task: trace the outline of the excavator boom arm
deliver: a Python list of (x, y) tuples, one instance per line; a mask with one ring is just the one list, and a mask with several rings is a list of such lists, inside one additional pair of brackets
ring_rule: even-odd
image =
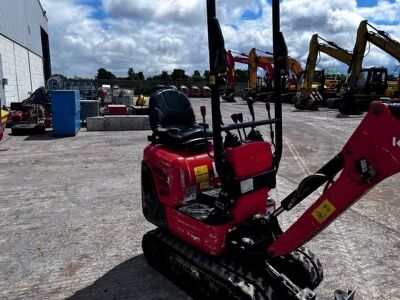
[(395, 58), (400, 62), (400, 43), (390, 38), (387, 34), (383, 35), (380, 35), (376, 33), (372, 32), (368, 32), (368, 40), (375, 45), (384, 51), (388, 54)]
[[(346, 144), (338, 156), (320, 170), (320, 174), (315, 174), (303, 181), (295, 191), (282, 201), (285, 210), (291, 209), (327, 181), (331, 184), (321, 195), (299, 218), (292, 226), (278, 237), (268, 248), (269, 255), (278, 256), (292, 252), (318, 234), (355, 202), (377, 184), (386, 178), (400, 172), (400, 104), (384, 104), (376, 101), (370, 108), (368, 113)], [(341, 170), (340, 176), (334, 181), (333, 176)]]
[[(390, 37), (386, 32), (378, 30), (369, 24), (367, 20), (361, 21), (357, 32), (357, 36), (356, 41), (353, 52), (353, 56), (351, 68), (350, 67), (349, 72), (352, 75), (351, 86), (355, 86), (358, 80), (362, 67), (366, 45), (368, 41), (387, 53), (396, 59), (400, 62), (400, 43)], [(369, 30), (368, 26), (372, 28), (375, 32)]]
[(307, 61), (306, 72), (306, 87), (307, 95), (311, 94), (312, 86), (312, 82), (314, 77), (316, 65), (318, 54), (320, 52), (324, 53), (350, 66), (352, 61), (352, 53), (340, 47), (332, 42), (326, 41), (326, 43), (320, 43), (319, 41), (320, 37), (316, 34), (314, 34), (310, 41), (309, 49), (309, 53)]
[(254, 52), (250, 52), (250, 56), (233, 56), (231, 50), (227, 51), (227, 75), (228, 89), (235, 90), (235, 72), (234, 68), (235, 66), (235, 62), (247, 64), (249, 69), (249, 85), (255, 92), (257, 83), (257, 68), (259, 67), (263, 69), (266, 73), (268, 78), (273, 78), (274, 74), (273, 61), (263, 61), (259, 60), (256, 54), (254, 48)]

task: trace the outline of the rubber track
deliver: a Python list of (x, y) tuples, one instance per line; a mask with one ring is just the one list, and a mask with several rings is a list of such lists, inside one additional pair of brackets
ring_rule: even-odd
[[(286, 297), (282, 298), (282, 292), (277, 293), (275, 289), (262, 278), (249, 270), (244, 266), (225, 258), (208, 256), (200, 253), (189, 246), (173, 237), (169, 234), (159, 229), (156, 229), (145, 234), (143, 238), (143, 248), (145, 256), (150, 265), (154, 267), (169, 277), (168, 270), (162, 270), (154, 260), (159, 260), (159, 257), (151, 257), (151, 254), (147, 253), (147, 247), (146, 243), (150, 241), (157, 243), (157, 241), (161, 242), (172, 252), (168, 255), (170, 259), (184, 267), (185, 262), (191, 267), (186, 269), (189, 275), (200, 277), (196, 272), (201, 272), (204, 277), (212, 278), (215, 282), (206, 284), (218, 289), (219, 293), (223, 289), (225, 289), (225, 297), (218, 296), (219, 299), (263, 299), (267, 300), (290, 299)], [(209, 295), (201, 295), (200, 299), (205, 296), (210, 297), (207, 299), (213, 298), (212, 290)], [(166, 251), (157, 247), (162, 253)], [(163, 254), (159, 253), (157, 256)]]
[(307, 248), (303, 247), (299, 247), (294, 253), (298, 252), (299, 254), (300, 252), (299, 259), (302, 261), (302, 265), (307, 268), (308, 272), (312, 275), (312, 285), (307, 287), (311, 288), (309, 289), (314, 289), (319, 286), (319, 285), (322, 281), (324, 277), (323, 272), (323, 268), (321, 263), (317, 256)]

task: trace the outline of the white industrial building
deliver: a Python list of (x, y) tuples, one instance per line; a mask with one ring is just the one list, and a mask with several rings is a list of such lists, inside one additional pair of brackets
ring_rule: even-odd
[(9, 106), (11, 102), (19, 102), (29, 97), (29, 92), (33, 92), (37, 88), (44, 85), (46, 80), (51, 76), (51, 69), (48, 32), (48, 21), (44, 10), (39, 0), (0, 0), (0, 93), (1, 105)]

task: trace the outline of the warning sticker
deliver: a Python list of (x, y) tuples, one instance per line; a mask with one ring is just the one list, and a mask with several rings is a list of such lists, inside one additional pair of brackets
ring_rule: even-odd
[(209, 78), (209, 83), (211, 86), (216, 85), (216, 76), (215, 75), (211, 75)]
[(207, 174), (203, 174), (203, 175), (196, 176), (196, 182), (208, 181), (209, 177), (208, 172)]
[(312, 216), (320, 223), (321, 223), (327, 219), (336, 209), (334, 205), (327, 199), (326, 199), (312, 212)]
[(200, 182), (200, 189), (204, 189), (209, 187), (209, 182), (207, 181), (202, 181), (204, 182)]
[(202, 165), (204, 166), (199, 166), (194, 168), (195, 176), (203, 175), (204, 174), (208, 174), (208, 166), (206, 165)]

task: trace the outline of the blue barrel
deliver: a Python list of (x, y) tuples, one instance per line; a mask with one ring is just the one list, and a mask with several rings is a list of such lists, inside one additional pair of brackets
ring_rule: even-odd
[(75, 136), (80, 128), (80, 96), (79, 91), (75, 90), (57, 90), (51, 92), (52, 112), (52, 117), (53, 135), (60, 136)]

